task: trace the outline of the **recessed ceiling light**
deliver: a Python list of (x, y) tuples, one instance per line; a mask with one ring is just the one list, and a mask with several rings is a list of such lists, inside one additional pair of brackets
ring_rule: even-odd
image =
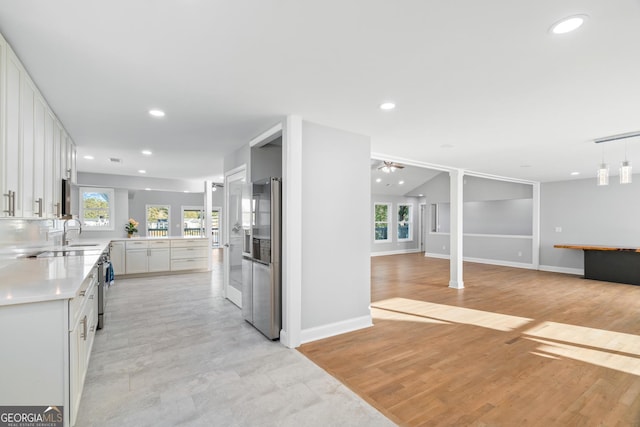
[(152, 155), (152, 152), (149, 150), (143, 150), (140, 152), (144, 155)]
[(575, 15), (563, 19), (559, 21), (552, 25), (550, 31), (554, 34), (565, 34), (573, 31), (577, 29), (582, 26), (585, 21), (587, 17), (586, 15)]
[(395, 108), (396, 107), (395, 103), (391, 102), (383, 102), (379, 107), (380, 109), (385, 110), (391, 110)]
[(381, 182), (381, 178), (377, 178), (376, 181), (377, 183)]
[(90, 155), (86, 155), (85, 154), (84, 159), (91, 160), (95, 159), (94, 158), (94, 157)]
[(403, 185), (404, 183), (404, 182), (402, 179), (400, 182), (399, 180), (399, 185)]
[(141, 170), (143, 169), (137, 171), (141, 174), (146, 174), (146, 170)]
[(143, 190), (148, 191), (152, 190), (150, 189), (152, 188), (146, 188)]
[(151, 109), (150, 111), (149, 109), (149, 114), (155, 117), (163, 117), (165, 116), (165, 112), (161, 110), (157, 109)]
[(186, 193), (189, 193), (189, 190), (185, 190), (182, 192)]
[(580, 172), (571, 172), (571, 175), (574, 176), (580, 175)]
[(424, 196), (424, 195), (422, 193), (417, 196), (422, 197)]

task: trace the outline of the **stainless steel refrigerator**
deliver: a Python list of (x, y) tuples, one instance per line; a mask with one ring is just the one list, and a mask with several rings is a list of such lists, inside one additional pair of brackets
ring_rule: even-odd
[(281, 324), (281, 178), (269, 178), (254, 182), (251, 186), (252, 192), (249, 206), (251, 218), (251, 238), (246, 240), (243, 256), (242, 276), (243, 280), (242, 293), (242, 312), (244, 319), (250, 323), (271, 340), (279, 339)]

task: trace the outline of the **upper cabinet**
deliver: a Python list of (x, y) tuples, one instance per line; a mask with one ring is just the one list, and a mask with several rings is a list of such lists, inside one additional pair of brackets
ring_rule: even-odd
[(60, 216), (61, 196), (61, 179), (70, 179), (73, 184), (77, 183), (76, 157), (76, 147), (71, 138), (55, 115), (15, 54), (5, 40), (0, 36), (0, 189), (2, 196), (0, 207), (0, 216), (32, 218), (36, 217), (51, 218)]

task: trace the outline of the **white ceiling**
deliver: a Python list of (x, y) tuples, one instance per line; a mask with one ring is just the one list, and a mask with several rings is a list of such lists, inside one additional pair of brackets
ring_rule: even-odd
[[(633, 0), (483, 0), (403, 0), (296, 1), (290, 0), (114, 0), (107, 2), (72, 0), (0, 0), (0, 28), (78, 145), (80, 171), (127, 174), (146, 168), (150, 177), (191, 178), (222, 175), (222, 155), (242, 145), (288, 114), (298, 114), (307, 120), (371, 136), (372, 152), (510, 177), (544, 181), (569, 179), (572, 171), (582, 172), (577, 178), (593, 177), (603, 151), (592, 139), (640, 129), (640, 2)], [(560, 36), (549, 35), (549, 26), (563, 17), (579, 13), (590, 15), (585, 25), (574, 33)], [(624, 142), (605, 146), (605, 157), (614, 167), (624, 156)], [(640, 140), (628, 144), (629, 159), (640, 162)], [(164, 119), (152, 119), (146, 111), (154, 106), (167, 112)], [(377, 105), (390, 99), (398, 105), (394, 111), (380, 111)], [(105, 158), (120, 157), (125, 162), (116, 169)], [(145, 159), (139, 152), (146, 147), (155, 155)], [(88, 153), (97, 157), (91, 162), (81, 158)]]

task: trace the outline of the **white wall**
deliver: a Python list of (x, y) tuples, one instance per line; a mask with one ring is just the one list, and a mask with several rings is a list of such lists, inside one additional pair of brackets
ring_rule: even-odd
[[(554, 244), (560, 244), (629, 245), (633, 247), (640, 247), (640, 174), (633, 175), (633, 183), (622, 185), (616, 182), (616, 177), (611, 177), (609, 186), (596, 186), (595, 178), (545, 183), (541, 184), (541, 234), (540, 257), (541, 269), (574, 269), (577, 274), (583, 270), (583, 254), (582, 250), (557, 249), (553, 248)], [(556, 232), (556, 227), (560, 227), (562, 232)]]
[[(371, 226), (369, 239), (371, 243), (371, 254), (414, 252), (419, 250), (419, 233), (420, 205), (422, 198), (414, 197), (373, 194), (371, 197)], [(390, 242), (376, 242), (374, 236), (375, 219), (374, 216), (374, 205), (377, 203), (391, 203), (390, 222), (388, 233), (391, 240)], [(413, 205), (412, 215), (413, 223), (412, 240), (399, 242), (397, 236), (398, 215), (397, 214), (399, 204), (409, 204)]]
[[(204, 207), (204, 193), (165, 192), (167, 191), (138, 191), (129, 191), (129, 215), (140, 223), (138, 227), (138, 235), (142, 237), (147, 236), (146, 225), (146, 205), (166, 205), (170, 206), (169, 231), (169, 236), (174, 237), (181, 237), (183, 225), (182, 220), (182, 206), (197, 206)], [(223, 193), (220, 191), (216, 191), (214, 194)]]
[(370, 141), (367, 137), (303, 121), (302, 134), (302, 315), (302, 341), (307, 341), (340, 329), (351, 329), (370, 325), (370, 250), (371, 232)]

